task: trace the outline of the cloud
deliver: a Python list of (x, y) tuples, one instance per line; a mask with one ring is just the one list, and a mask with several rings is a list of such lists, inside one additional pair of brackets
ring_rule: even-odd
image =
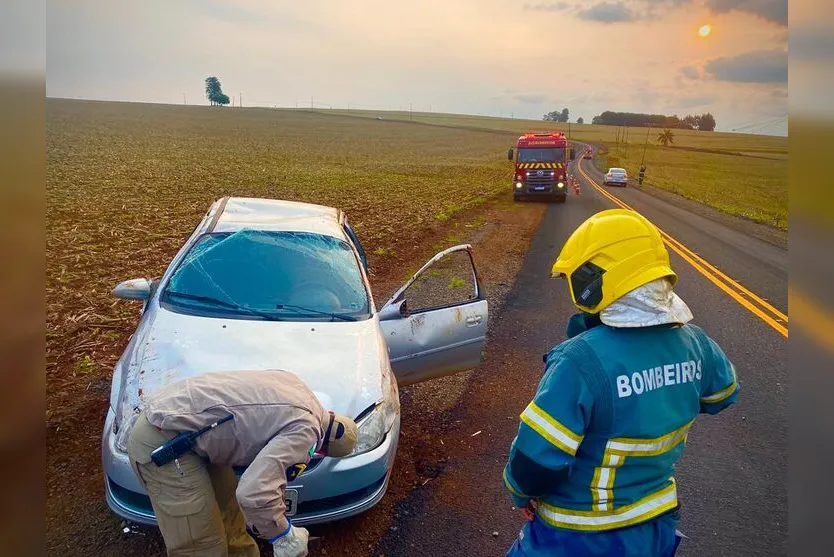
[(680, 69), (680, 74), (685, 78), (692, 80), (698, 79), (700, 76), (700, 72), (696, 67), (692, 66), (685, 66)]
[(564, 1), (523, 5), (525, 11), (548, 12), (573, 12), (580, 19), (605, 24), (658, 19), (664, 13), (670, 10), (693, 2), (693, 0), (620, 0), (610, 1), (604, 0), (586, 8), (587, 4), (572, 4)]
[(548, 97), (546, 95), (538, 94), (530, 94), (520, 93), (518, 94), (511, 95), (511, 98), (522, 103), (529, 104), (543, 104), (548, 101)]
[(713, 95), (693, 95), (683, 97), (670, 99), (667, 103), (669, 107), (689, 109), (698, 107), (707, 106), (714, 103), (719, 99)]
[(527, 11), (537, 11), (548, 12), (565, 11), (571, 8), (571, 4), (561, 1), (562, 2), (545, 3), (541, 3), (533, 5), (529, 4), (525, 4), (523, 9)]
[(788, 52), (780, 50), (769, 50), (767, 51), (754, 51), (732, 57), (724, 57), (711, 60), (705, 65), (705, 70), (717, 80), (722, 81), (741, 83), (788, 83)]
[(588, 21), (594, 21), (602, 23), (614, 23), (634, 21), (638, 16), (622, 2), (609, 3), (605, 1), (594, 5), (587, 9), (578, 12), (578, 18)]
[(716, 13), (727, 13), (733, 11), (740, 11), (756, 15), (764, 19), (784, 26), (788, 26), (788, 0), (707, 0), (706, 6)]

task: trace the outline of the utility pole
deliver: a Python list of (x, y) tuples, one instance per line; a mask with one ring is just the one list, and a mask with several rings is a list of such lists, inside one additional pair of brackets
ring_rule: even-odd
[(186, 99), (186, 95), (187, 94), (183, 93), (183, 104), (185, 105), (187, 104)]
[(625, 135), (625, 157), (627, 160), (628, 156), (628, 134), (629, 130), (628, 126), (626, 126)]
[(571, 137), (571, 125), (569, 121), (568, 123), (568, 137), (569, 141)]
[(314, 110), (314, 104), (313, 97), (311, 94), (310, 103), (310, 111), (313, 112)]
[(243, 107), (243, 94), (241, 91), (239, 94), (239, 107)]
[(410, 120), (414, 121), (413, 120), (413, 103), (410, 103), (409, 107), (410, 116)]
[(649, 136), (651, 131), (651, 127), (647, 130), (646, 139), (644, 145), (644, 149), (641, 162), (641, 166), (644, 166), (645, 160), (646, 150), (649, 139)]

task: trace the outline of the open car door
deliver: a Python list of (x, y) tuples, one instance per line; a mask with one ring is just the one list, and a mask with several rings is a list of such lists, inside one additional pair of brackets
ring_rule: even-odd
[(467, 370), (479, 365), (485, 344), (488, 319), (488, 304), (483, 294), (471, 254), (471, 245), (458, 245), (437, 254), (416, 273), (379, 311), (380, 325), (388, 346), (391, 365), (400, 385), (406, 385)]

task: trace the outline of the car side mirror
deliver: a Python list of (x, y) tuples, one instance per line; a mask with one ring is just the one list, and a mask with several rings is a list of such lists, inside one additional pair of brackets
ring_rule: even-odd
[(509, 148), (507, 156), (508, 160), (512, 161), (514, 158), (514, 152), (512, 148)]
[(152, 286), (152, 282), (144, 278), (126, 280), (120, 283), (114, 288), (113, 295), (121, 299), (130, 300), (146, 300), (150, 297)]
[(410, 312), (408, 308), (406, 299), (402, 299), (402, 300), (389, 303), (382, 308), (379, 313), (379, 317), (380, 321), (385, 321), (406, 318), (410, 316)]

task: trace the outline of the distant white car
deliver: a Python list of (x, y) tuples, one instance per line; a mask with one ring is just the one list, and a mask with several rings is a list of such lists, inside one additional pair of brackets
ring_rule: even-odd
[(615, 185), (625, 187), (627, 186), (628, 178), (626, 170), (622, 168), (614, 167), (608, 170), (604, 177), (604, 185)]
[(358, 443), (353, 453), (344, 459), (316, 458), (286, 490), (287, 513), (297, 525), (332, 521), (364, 512), (382, 499), (392, 469), (400, 430), (398, 387), (474, 368), (479, 364), (487, 335), (488, 309), (468, 245), (455, 246), (436, 255), (377, 311), (371, 293), (363, 250), (345, 215), (335, 208), (285, 201), (232, 197), (215, 202), (159, 280), (135, 279), (120, 283), (113, 292), (118, 298), (143, 301), (141, 321), (114, 369), (110, 402), (101, 439), (106, 501), (115, 514), (130, 521), (154, 525), (156, 519), (144, 486), (134, 474), (127, 456), (127, 442), (133, 418), (154, 391), (178, 379), (217, 371), (284, 369), (300, 375), (328, 410), (353, 417), (358, 425)]

